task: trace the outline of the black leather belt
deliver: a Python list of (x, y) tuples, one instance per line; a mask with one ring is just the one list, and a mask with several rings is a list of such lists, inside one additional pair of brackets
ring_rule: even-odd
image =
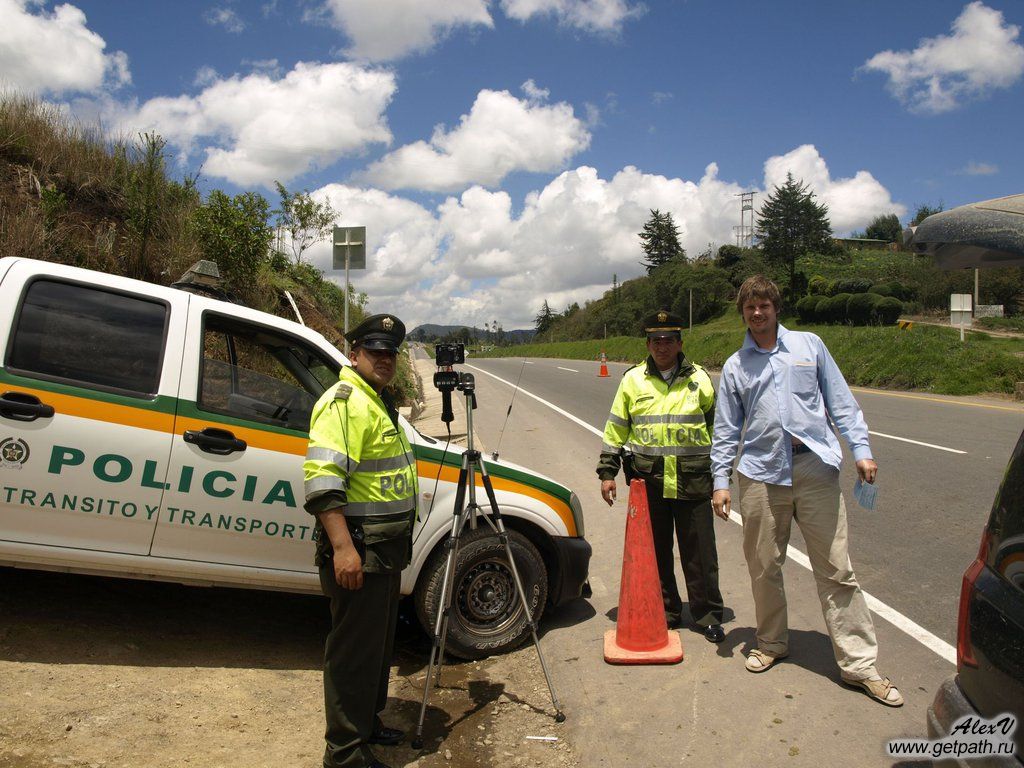
[(792, 452), (794, 456), (799, 454), (811, 452), (812, 450), (810, 447), (804, 444), (792, 444)]

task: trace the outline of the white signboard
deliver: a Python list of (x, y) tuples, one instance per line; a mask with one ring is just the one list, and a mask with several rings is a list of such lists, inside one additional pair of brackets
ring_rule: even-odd
[(951, 294), (950, 305), (951, 312), (971, 312), (972, 308), (972, 294)]

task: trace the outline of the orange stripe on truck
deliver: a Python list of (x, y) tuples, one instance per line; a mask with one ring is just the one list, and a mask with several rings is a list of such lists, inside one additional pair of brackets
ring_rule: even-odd
[[(558, 514), (570, 536), (578, 536), (570, 508), (567, 504), (556, 497), (541, 490), (525, 484), (503, 478), (490, 475), (492, 485), (495, 490), (504, 490), (532, 497), (542, 502), (550, 507)], [(443, 481), (457, 485), (460, 469), (452, 466), (442, 466), (439, 473), (438, 464), (420, 459), (417, 463), (417, 471), (422, 485), (438, 477)], [(483, 488), (482, 477), (477, 472), (475, 486)]]

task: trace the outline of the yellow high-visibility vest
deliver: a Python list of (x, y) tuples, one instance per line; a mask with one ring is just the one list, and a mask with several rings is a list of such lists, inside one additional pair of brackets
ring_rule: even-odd
[(318, 401), (312, 412), (308, 448), (304, 468), (306, 498), (325, 491), (337, 490), (345, 492), (348, 501), (343, 510), (346, 517), (358, 517), (405, 514), (415, 507), (417, 495), (417, 477), (415, 457), (403, 429), (392, 422), (380, 397), (354, 369), (345, 366), (341, 371), (339, 383), (328, 389)]
[(689, 375), (679, 374), (670, 386), (659, 374), (648, 374), (646, 365), (639, 365), (627, 371), (620, 383), (604, 430), (602, 452), (616, 454), (623, 451), (652, 459), (662, 458), (664, 467), (664, 498), (677, 498), (677, 476), (680, 463), (710, 468), (711, 432), (705, 415), (714, 405), (715, 392), (710, 377), (702, 367), (691, 363), (693, 370)]

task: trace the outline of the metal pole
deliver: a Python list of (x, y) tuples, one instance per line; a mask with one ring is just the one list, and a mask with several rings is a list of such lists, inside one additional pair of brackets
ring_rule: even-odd
[(979, 302), (979, 269), (975, 268), (974, 272), (975, 279), (974, 302), (973, 310), (972, 314), (976, 317), (977, 309)]
[(347, 336), (349, 329), (349, 301), (350, 297), (349, 276), (349, 266), (350, 260), (349, 253), (349, 249), (346, 245), (345, 266), (345, 286), (344, 309), (344, 333), (346, 337), (344, 343), (344, 352), (347, 358), (350, 352)]

